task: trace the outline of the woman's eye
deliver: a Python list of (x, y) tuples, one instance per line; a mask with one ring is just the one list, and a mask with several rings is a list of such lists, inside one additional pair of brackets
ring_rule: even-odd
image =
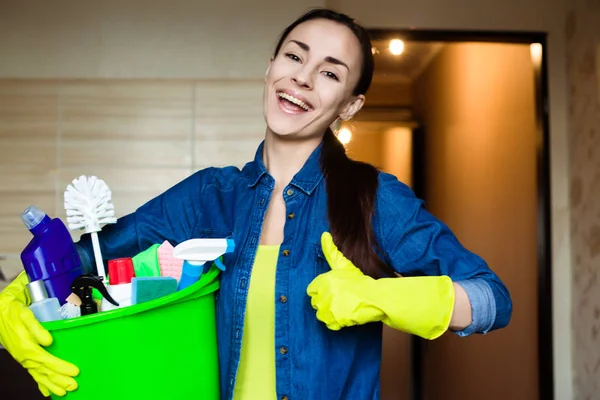
[(336, 74), (333, 73), (328, 71), (326, 71), (322, 73), (328, 77), (337, 81), (339, 81), (339, 79)]
[(292, 53), (285, 53), (286, 57), (290, 58), (291, 60), (299, 62), (300, 60), (300, 58), (294, 54)]

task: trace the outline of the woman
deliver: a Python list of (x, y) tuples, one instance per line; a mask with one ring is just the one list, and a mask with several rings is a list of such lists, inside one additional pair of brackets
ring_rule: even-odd
[[(101, 232), (102, 254), (108, 259), (133, 255), (167, 239), (174, 245), (194, 237), (234, 237), (236, 252), (225, 256), (226, 271), (222, 274), (217, 306), (221, 391), (225, 399), (379, 399), (379, 371), (381, 355), (381, 323), (433, 340), (449, 329), (462, 336), (486, 332), (507, 326), (511, 315), (511, 299), (505, 286), (480, 258), (463, 248), (449, 229), (425, 210), (422, 204), (404, 184), (366, 164), (351, 161), (329, 127), (337, 119), (350, 119), (361, 109), (374, 72), (371, 45), (366, 31), (347, 16), (327, 10), (314, 10), (301, 17), (283, 32), (265, 76), (264, 109), (267, 131), (254, 159), (241, 170), (233, 167), (203, 169)], [(77, 373), (75, 366), (63, 365), (59, 387), (46, 380), (55, 390), (73, 390), (77, 384), (67, 376)], [(94, 269), (90, 238), (84, 236), (78, 244), (83, 264)]]

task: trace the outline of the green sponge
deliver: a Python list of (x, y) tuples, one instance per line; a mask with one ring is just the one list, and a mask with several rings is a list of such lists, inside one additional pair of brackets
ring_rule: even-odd
[(138, 304), (172, 294), (176, 292), (178, 283), (176, 279), (172, 277), (135, 277), (131, 279), (132, 299), (132, 304)]

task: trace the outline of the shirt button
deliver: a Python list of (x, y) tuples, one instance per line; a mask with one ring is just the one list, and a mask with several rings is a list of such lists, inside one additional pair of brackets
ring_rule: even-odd
[(288, 189), (287, 191), (287, 195), (290, 196), (292, 196), (294, 194), (294, 190), (292, 189)]
[(289, 215), (288, 213), (288, 218), (291, 219), (292, 219), (296, 216), (295, 215), (294, 213), (290, 213)]
[(263, 206), (265, 203), (265, 198), (262, 198), (260, 201), (260, 205)]
[(281, 397), (281, 400), (288, 400), (288, 397), (284, 395)]
[(286, 303), (287, 301), (287, 297), (285, 295), (281, 295), (279, 299), (281, 303)]
[(287, 347), (284, 346), (280, 348), (280, 352), (282, 355), (286, 355), (288, 352), (288, 351)]
[(285, 249), (285, 251), (284, 249), (282, 253), (284, 257), (285, 255), (286, 257), (290, 255), (290, 251), (288, 249)]

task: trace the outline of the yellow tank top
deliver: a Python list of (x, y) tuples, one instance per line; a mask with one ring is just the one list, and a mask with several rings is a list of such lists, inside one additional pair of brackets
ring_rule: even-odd
[(275, 326), (275, 278), (279, 249), (278, 245), (268, 246), (260, 245), (257, 251), (250, 279), (244, 325), (240, 363), (238, 368), (234, 392), (234, 400), (276, 400), (275, 342), (274, 338)]

